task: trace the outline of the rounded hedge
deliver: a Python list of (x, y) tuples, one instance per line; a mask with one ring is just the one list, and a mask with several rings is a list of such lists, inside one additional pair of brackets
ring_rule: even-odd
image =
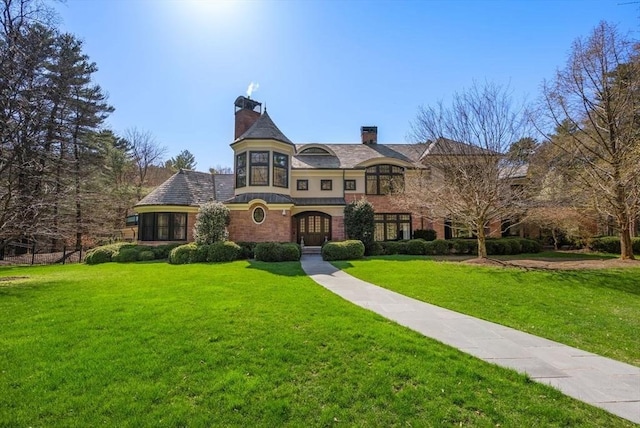
[(169, 256), (168, 260), (170, 264), (184, 264), (191, 263), (197, 250), (197, 246), (195, 243), (191, 243), (178, 246), (171, 250)]
[(139, 252), (138, 256), (138, 260), (141, 261), (150, 261), (155, 260), (155, 255), (154, 251), (150, 250), (144, 250)]
[(361, 240), (348, 240), (347, 241), (335, 242), (327, 242), (322, 248), (322, 257), (324, 261), (343, 260), (350, 260), (362, 258), (365, 252), (365, 247)]
[(242, 252), (241, 247), (237, 244), (228, 240), (223, 242), (217, 242), (208, 246), (207, 251), (206, 261), (211, 262), (228, 262), (233, 261), (239, 259)]
[(281, 261), (296, 261), (300, 260), (301, 256), (301, 249), (297, 244), (293, 243), (285, 243), (281, 245)]
[(118, 243), (110, 244), (94, 248), (88, 251), (85, 257), (85, 263), (90, 264), (97, 264), (109, 262), (113, 261), (114, 257), (118, 255), (119, 251), (124, 248), (129, 248), (134, 247), (137, 245), (129, 243), (122, 242)]
[(256, 244), (255, 249), (254, 248), (255, 259), (260, 261), (269, 262), (296, 261), (300, 259), (301, 255), (301, 250), (298, 244), (292, 243), (263, 242)]
[(139, 249), (134, 247), (127, 248), (121, 248), (117, 254), (112, 255), (112, 261), (121, 263), (134, 262), (138, 261)]
[(414, 255), (425, 255), (427, 248), (427, 241), (423, 239), (414, 239), (407, 242), (406, 246), (407, 254)]

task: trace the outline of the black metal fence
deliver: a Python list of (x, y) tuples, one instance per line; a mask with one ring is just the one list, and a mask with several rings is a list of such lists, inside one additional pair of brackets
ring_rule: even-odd
[(83, 261), (87, 249), (66, 246), (56, 249), (50, 246), (40, 245), (34, 242), (13, 242), (0, 249), (0, 264), (11, 265), (33, 265), (78, 263)]

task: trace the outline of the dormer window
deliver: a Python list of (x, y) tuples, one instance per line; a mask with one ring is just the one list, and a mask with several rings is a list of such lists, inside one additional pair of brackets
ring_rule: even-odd
[(308, 154), (315, 155), (330, 155), (331, 153), (330, 154), (327, 150), (317, 147), (311, 147), (303, 150), (299, 153), (301, 154), (310, 155)]
[(376, 165), (367, 168), (365, 173), (366, 181), (366, 194), (373, 195), (385, 195), (393, 192), (402, 190), (404, 187), (404, 168), (393, 165), (386, 165)]

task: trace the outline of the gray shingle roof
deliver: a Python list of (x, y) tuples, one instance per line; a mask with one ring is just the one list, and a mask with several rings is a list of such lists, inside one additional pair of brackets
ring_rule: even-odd
[(308, 197), (310, 198), (293, 198), (295, 205), (302, 206), (328, 205), (346, 205), (346, 202), (344, 198), (336, 198), (338, 197), (330, 198), (314, 198)]
[[(292, 167), (300, 169), (314, 169), (331, 168), (348, 169), (353, 168), (365, 161), (377, 158), (388, 158), (397, 159), (412, 164), (417, 167), (420, 167), (419, 161), (426, 148), (425, 144), (326, 144), (336, 155), (335, 157), (330, 155), (295, 155), (292, 161)], [(297, 144), (295, 149), (299, 150), (307, 144)]]
[(237, 139), (234, 141), (236, 142), (248, 139), (263, 139), (280, 141), (289, 144), (293, 144), (278, 128), (265, 110), (265, 112), (258, 118), (254, 124)]
[(473, 145), (444, 138), (440, 138), (435, 141), (430, 141), (425, 145), (426, 149), (423, 156), (434, 155), (440, 155), (444, 154), (448, 155), (453, 154), (463, 155), (480, 154), (492, 154), (490, 153), (498, 154), (489, 150)]
[(234, 178), (233, 174), (226, 174), (214, 175), (207, 173), (188, 170), (180, 170), (141, 200), (136, 206), (158, 205), (198, 206), (204, 203), (215, 200), (224, 200), (233, 196)]
[(255, 199), (260, 199), (268, 203), (293, 203), (293, 199), (289, 196), (281, 194), (269, 193), (245, 193), (236, 196), (223, 202), (233, 204), (247, 203)]

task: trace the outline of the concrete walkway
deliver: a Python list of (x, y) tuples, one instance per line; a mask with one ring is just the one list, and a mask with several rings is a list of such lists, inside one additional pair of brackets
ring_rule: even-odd
[(565, 394), (640, 424), (640, 368), (603, 357), (500, 325), (482, 320), (413, 299), (357, 279), (337, 269), (317, 255), (303, 255), (302, 266), (306, 273), (316, 282), (345, 299), (425, 335), (486, 361), (527, 374), (534, 380), (551, 385)]

